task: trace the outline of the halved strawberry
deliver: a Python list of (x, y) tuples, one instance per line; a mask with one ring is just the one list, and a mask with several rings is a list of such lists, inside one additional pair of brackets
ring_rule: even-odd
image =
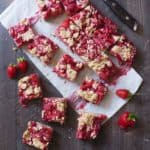
[(128, 129), (129, 127), (132, 128), (135, 126), (137, 118), (136, 117), (134, 113), (129, 112), (125, 112), (119, 117), (118, 122), (118, 124), (120, 128), (124, 129)]
[(129, 99), (131, 96), (132, 95), (129, 90), (125, 89), (119, 89), (116, 91), (116, 95), (123, 99)]
[(17, 73), (17, 69), (16, 65), (13, 64), (9, 64), (7, 68), (7, 74), (10, 79), (16, 78)]
[(18, 58), (17, 59), (17, 67), (19, 70), (20, 71), (23, 73), (25, 73), (27, 71), (28, 67), (28, 65), (29, 65), (27, 61), (24, 57), (20, 57)]

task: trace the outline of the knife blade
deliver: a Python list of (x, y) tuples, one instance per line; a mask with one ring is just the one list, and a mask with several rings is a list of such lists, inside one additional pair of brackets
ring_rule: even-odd
[(137, 30), (138, 32), (139, 24), (126, 10), (122, 7), (122, 5), (121, 7), (119, 3), (114, 0), (103, 0), (112, 10), (121, 20), (121, 21), (127, 25), (128, 25), (129, 28), (136, 32)]

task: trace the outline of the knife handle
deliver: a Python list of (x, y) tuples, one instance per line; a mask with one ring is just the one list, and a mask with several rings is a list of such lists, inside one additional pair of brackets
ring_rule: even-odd
[(104, 0), (104, 1), (113, 11), (122, 21), (130, 27), (133, 31), (137, 31), (138, 29), (139, 24), (138, 23), (125, 9), (121, 7), (119, 3), (114, 0)]

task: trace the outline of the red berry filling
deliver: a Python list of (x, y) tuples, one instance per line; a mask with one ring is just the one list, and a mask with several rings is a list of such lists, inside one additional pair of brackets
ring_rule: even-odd
[(58, 122), (62, 124), (64, 123), (65, 119), (65, 115), (67, 104), (67, 102), (65, 98), (44, 98), (43, 101), (42, 119), (45, 121), (52, 122)]
[(101, 122), (105, 120), (106, 118), (106, 116), (104, 115), (99, 115), (91, 113), (83, 113), (79, 116), (78, 121), (78, 126), (76, 134), (76, 138), (86, 140), (91, 139), (95, 139), (97, 136), (101, 128)]
[(41, 150), (46, 150), (48, 147), (50, 141), (51, 141), (53, 130), (52, 128), (42, 124), (38, 122), (33, 121), (29, 121), (28, 124), (27, 129), (23, 134), (23, 143), (32, 146)]
[(79, 72), (83, 67), (83, 63), (75, 61), (72, 57), (66, 54), (62, 56), (62, 57), (57, 64), (54, 69), (54, 73), (55, 71), (59, 77), (60, 75), (60, 77), (65, 78), (71, 81), (75, 80)]
[(86, 6), (89, 2), (89, 0), (62, 0), (63, 5), (67, 14), (70, 15), (74, 15), (75, 14), (81, 10), (85, 7), (86, 7)]
[(20, 47), (29, 42), (32, 40), (33, 40), (34, 36), (34, 34), (29, 21), (28, 19), (23, 19), (25, 20), (22, 20), (19, 24), (9, 28), (9, 33), (12, 37), (14, 40), (15, 44), (19, 47)]
[(120, 36), (118, 35), (116, 34), (118, 33), (110, 33), (108, 28), (101, 28), (97, 30), (96, 30), (93, 36), (93, 38), (96, 44), (99, 46), (100, 50), (104, 51), (111, 47), (112, 46), (119, 40)]
[(26, 106), (28, 103), (34, 99), (41, 98), (42, 96), (42, 90), (40, 85), (40, 81), (38, 75), (36, 74), (32, 74), (28, 76), (26, 76), (22, 78), (18, 81), (18, 87), (19, 101), (22, 106)]
[(78, 91), (78, 95), (82, 98), (87, 101), (95, 104), (99, 104), (104, 98), (105, 94), (106, 95), (108, 91), (108, 89), (104, 84), (93, 79), (85, 79), (80, 87), (80, 89)]
[(40, 58), (40, 60), (46, 64), (49, 64), (51, 59), (52, 58), (54, 53), (56, 53), (56, 51), (60, 48), (55, 44), (54, 43), (54, 42), (50, 40), (50, 39), (43, 35), (38, 35), (34, 38), (33, 42), (31, 42), (28, 46), (28, 52), (32, 54), (33, 55), (38, 56), (36, 57)]

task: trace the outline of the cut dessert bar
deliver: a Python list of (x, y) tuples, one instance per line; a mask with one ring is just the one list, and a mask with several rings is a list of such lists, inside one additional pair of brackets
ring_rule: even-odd
[(103, 23), (103, 18), (102, 14), (95, 9), (92, 5), (88, 5), (87, 7), (75, 15), (71, 17), (70, 17), (77, 26), (79, 26), (82, 31), (83, 32), (88, 36), (89, 36), (98, 28), (103, 26), (104, 22)]
[(119, 41), (111, 48), (110, 52), (113, 56), (117, 57), (118, 61), (119, 59), (120, 64), (126, 65), (128, 66), (132, 65), (133, 59), (136, 53), (136, 49), (132, 43), (123, 35), (122, 35)]
[(66, 19), (56, 30), (55, 35), (61, 39), (67, 46), (71, 48), (74, 44), (75, 45), (77, 40), (80, 35), (80, 28), (74, 24), (72, 20), (70, 19)]
[(65, 11), (69, 16), (70, 14), (70, 16), (75, 14), (81, 10), (88, 5), (89, 1), (90, 0), (61, 0), (65, 9)]
[(43, 105), (42, 114), (42, 118), (44, 121), (53, 122), (60, 122), (58, 123), (63, 124), (65, 120), (65, 115), (67, 104), (67, 100), (64, 98), (59, 98), (54, 97), (50, 98), (43, 98)]
[(44, 19), (48, 19), (48, 18), (57, 16), (63, 13), (64, 10), (62, 4), (60, 0), (36, 0), (36, 2), (40, 10), (40, 12), (42, 16)]
[(23, 138), (22, 136), (23, 140), (22, 138), (23, 143), (41, 150), (46, 150), (48, 147), (49, 143), (50, 143), (52, 138), (53, 130), (52, 128), (46, 125), (44, 125), (38, 122), (33, 121), (29, 121), (27, 127), (26, 131), (23, 134)]
[(54, 43), (54, 42), (50, 40), (50, 39), (43, 35), (37, 35), (34, 39), (28, 46), (28, 52), (35, 56), (38, 56), (36, 57), (40, 58), (41, 61), (46, 64), (49, 64), (51, 59), (56, 51), (60, 48), (55, 44)]
[(107, 55), (101, 52), (101, 56), (100, 54), (99, 57), (95, 58), (97, 59), (89, 60), (88, 59), (87, 64), (89, 67), (90, 68), (98, 74), (100, 78), (101, 79), (107, 82), (111, 82), (116, 79), (119, 75), (119, 70), (115, 65), (109, 58)]
[(95, 139), (99, 133), (101, 128), (101, 124), (107, 117), (105, 115), (101, 114), (97, 115), (99, 114), (90, 113), (86, 112), (82, 112), (79, 117), (78, 120), (78, 125), (76, 134), (76, 138), (84, 140)]
[(19, 47), (20, 47), (29, 42), (32, 40), (33, 40), (34, 36), (33, 29), (32, 31), (31, 25), (29, 19), (25, 19), (23, 20), (16, 25), (9, 28), (9, 30), (8, 30), (10, 35), (11, 35), (14, 41), (18, 48)]
[(63, 78), (67, 79), (71, 81), (75, 80), (78, 74), (83, 67), (83, 63), (75, 61), (72, 57), (66, 54), (62, 56), (57, 64), (54, 68), (54, 72), (56, 72), (58, 76), (62, 77)]
[(80, 85), (80, 89), (77, 92), (80, 97), (87, 101), (95, 104), (99, 104), (104, 98), (108, 91), (108, 89), (104, 84), (93, 79), (90, 79), (86, 78), (83, 82), (81, 86)]
[(28, 103), (34, 99), (41, 98), (42, 96), (42, 90), (41, 88), (39, 76), (36, 74), (33, 74), (26, 76), (22, 78), (18, 81), (18, 87), (19, 101), (22, 106), (26, 106)]

